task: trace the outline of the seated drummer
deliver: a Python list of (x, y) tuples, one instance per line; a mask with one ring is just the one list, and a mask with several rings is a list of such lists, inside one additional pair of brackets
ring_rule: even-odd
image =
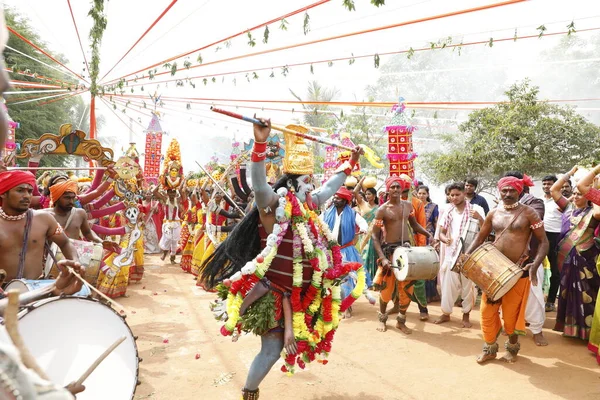
[[(432, 235), (416, 221), (412, 202), (402, 200), (402, 192), (410, 188), (411, 183), (399, 177), (391, 176), (386, 181), (386, 189), (389, 200), (377, 209), (372, 231), (372, 237), (375, 250), (379, 258), (379, 266), (374, 281), (374, 288), (380, 291), (380, 309), (378, 313), (378, 317), (380, 324), (377, 330), (383, 332), (387, 331), (386, 322), (389, 314), (399, 311), (396, 327), (406, 334), (413, 333), (410, 329), (406, 327), (406, 312), (410, 303), (414, 288), (412, 281), (397, 281), (391, 269), (393, 252), (398, 247), (406, 245), (410, 246), (410, 239), (409, 224), (412, 229), (428, 238)], [(399, 295), (399, 309), (386, 312), (387, 305), (390, 300), (396, 301)], [(383, 227), (385, 231), (385, 240), (382, 244), (380, 239)]]
[[(83, 272), (78, 260), (76, 252), (60, 226), (52, 216), (46, 212), (30, 210), (31, 199), (36, 178), (29, 172), (16, 170), (0, 172), (0, 197), (1, 201), (0, 212), (0, 263), (7, 272), (7, 283), (14, 279), (39, 279), (43, 274), (43, 261), (46, 240), (57, 244), (66, 259), (59, 262), (59, 266), (71, 266), (78, 274)], [(62, 273), (57, 283), (60, 288), (55, 289), (55, 294), (63, 293), (68, 294), (76, 293), (81, 288), (81, 284), (69, 273)], [(74, 290), (77, 285), (78, 290)]]

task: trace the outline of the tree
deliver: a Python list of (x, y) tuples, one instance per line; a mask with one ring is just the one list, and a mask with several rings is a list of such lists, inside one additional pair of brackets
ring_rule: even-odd
[(573, 165), (590, 164), (600, 161), (600, 151), (595, 144), (600, 140), (600, 128), (589, 122), (571, 107), (554, 105), (538, 100), (539, 88), (530, 84), (529, 79), (511, 86), (505, 93), (508, 98), (508, 102), (472, 112), (467, 121), (459, 126), (460, 135), (447, 135), (442, 138), (450, 151), (443, 153), (426, 153), (421, 161), (424, 165), (425, 174), (437, 184), (464, 179), (470, 175), (481, 179), (483, 188), (492, 186), (503, 173), (510, 170), (519, 170), (533, 177), (569, 170)]
[[(45, 133), (58, 133), (59, 128), (62, 124), (69, 123), (76, 127), (80, 121), (75, 118), (73, 107), (78, 102), (84, 103), (76, 96), (42, 105), (38, 101), (12, 105), (8, 103), (9, 114), (13, 120), (20, 123), (20, 127), (16, 132), (17, 143), (22, 143), (25, 139), (32, 138), (36, 139)], [(13, 72), (22, 71), (57, 79), (67, 83), (63, 87), (68, 90), (74, 90), (78, 83), (67, 74), (58, 72), (7, 48), (4, 54), (7, 67), (13, 70)], [(34, 31), (31, 27), (27, 19), (17, 14), (14, 10), (7, 8), (5, 14), (7, 24), (36, 44), (48, 51), (48, 47)], [(8, 41), (8, 46), (37, 59), (44, 57), (16, 36), (10, 35)], [(67, 161), (67, 157), (53, 156), (48, 156), (41, 159), (41, 166), (63, 166)], [(49, 82), (23, 75), (12, 75), (13, 79), (34, 82)], [(64, 63), (68, 62), (64, 56), (49, 51), (51, 55)], [(7, 97), (9, 101), (23, 96), (19, 94)], [(10, 91), (20, 91), (15, 88)], [(21, 90), (25, 95), (27, 90)], [(45, 62), (52, 63), (47, 60), (41, 60)]]

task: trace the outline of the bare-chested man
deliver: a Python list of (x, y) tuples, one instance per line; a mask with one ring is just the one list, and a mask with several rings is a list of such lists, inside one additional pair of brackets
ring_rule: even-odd
[[(407, 221), (415, 232), (430, 238), (430, 234), (415, 220), (413, 205), (409, 202), (402, 200), (401, 196), (403, 191), (410, 187), (410, 183), (398, 177), (391, 177), (386, 180), (386, 188), (388, 195), (388, 201), (379, 208), (376, 214), (372, 234), (374, 247), (379, 257), (380, 264), (374, 280), (374, 287), (380, 291), (380, 309), (378, 315), (380, 324), (377, 329), (382, 332), (387, 330), (386, 323), (388, 316), (386, 310), (388, 302), (399, 297), (399, 310), (396, 327), (406, 334), (413, 333), (405, 324), (406, 320), (406, 312), (410, 303), (414, 288), (412, 281), (397, 281), (391, 269), (392, 265), (391, 258), (396, 247), (405, 245), (410, 246), (410, 234)], [(380, 239), (383, 226), (385, 230), (385, 239), (383, 243)]]
[[(0, 173), (0, 197), (2, 204), (0, 211), (0, 264), (6, 271), (8, 280), (24, 278), (29, 279), (39, 279), (43, 273), (43, 260), (46, 240), (56, 243), (61, 249), (66, 259), (60, 262), (58, 266), (71, 266), (78, 272), (82, 273), (75, 251), (62, 229), (51, 215), (45, 212), (29, 210), (35, 178), (31, 173), (24, 171), (9, 171)], [(75, 285), (77, 281), (73, 279), (71, 283)]]
[[(82, 237), (89, 241), (102, 244), (104, 242), (91, 228), (88, 222), (88, 217), (86, 211), (75, 207), (75, 201), (77, 200), (78, 188), (78, 183), (65, 177), (65, 180), (54, 184), (50, 186), (50, 193), (53, 206), (45, 211), (52, 215), (64, 230), (65, 234), (71, 239), (80, 240)], [(115, 243), (106, 240), (106, 244), (114, 245)]]
[[(519, 202), (519, 197), (523, 190), (524, 184), (523, 180), (511, 176), (500, 179), (497, 186), (503, 205), (493, 210), (488, 214), (482, 227), (477, 237), (461, 258), (463, 262), (471, 252), (481, 245), (493, 229), (496, 233), (495, 247), (513, 262), (521, 266), (525, 272), (513, 288), (498, 301), (491, 303), (484, 292), (481, 302), (481, 327), (485, 343), (483, 347), (483, 353), (476, 359), (479, 364), (495, 358), (498, 350), (497, 338), (502, 328), (499, 312), (501, 306), (504, 323), (504, 331), (509, 335), (509, 339), (505, 344), (506, 352), (501, 360), (508, 362), (515, 362), (520, 348), (517, 335), (525, 335), (525, 311), (530, 288), (530, 283), (538, 286), (537, 271), (548, 251), (549, 245), (543, 226), (543, 222), (534, 209)], [(532, 236), (538, 240), (539, 246), (535, 258), (527, 263), (529, 243)]]

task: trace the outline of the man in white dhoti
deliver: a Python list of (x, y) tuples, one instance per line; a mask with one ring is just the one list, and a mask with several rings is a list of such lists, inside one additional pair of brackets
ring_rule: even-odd
[(167, 191), (167, 196), (165, 204), (165, 215), (162, 227), (162, 236), (159, 245), (163, 253), (161, 259), (164, 260), (170, 251), (170, 259), (171, 263), (175, 263), (175, 258), (176, 256), (182, 229), (182, 223), (181, 216), (185, 211), (183, 202), (181, 200), (182, 196), (175, 190), (171, 189)]
[(462, 301), (462, 326), (469, 329), (472, 325), (469, 320), (469, 315), (474, 305), (476, 297), (475, 285), (461, 273), (450, 271), (461, 250), (460, 239), (465, 235), (471, 219), (476, 219), (481, 227), (483, 223), (485, 212), (481, 206), (465, 201), (465, 191), (463, 183), (459, 182), (449, 185), (449, 193), (451, 204), (444, 216), (444, 220), (440, 228), (440, 241), (445, 244), (445, 253), (439, 276), (441, 289), (441, 306), (443, 314), (434, 323), (439, 324), (450, 321), (450, 317), (454, 304), (460, 294)]

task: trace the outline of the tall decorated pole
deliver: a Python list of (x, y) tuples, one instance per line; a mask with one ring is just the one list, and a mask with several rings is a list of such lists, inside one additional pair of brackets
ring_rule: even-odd
[(413, 150), (412, 135), (416, 127), (410, 125), (405, 113), (405, 106), (403, 102), (404, 98), (400, 98), (399, 103), (392, 107), (393, 116), (389, 125), (385, 127), (388, 137), (389, 176), (398, 176), (405, 173), (413, 179), (415, 175), (413, 162), (417, 155)]
[(161, 154), (162, 141), (163, 131), (157, 114), (153, 113), (151, 120), (146, 131), (145, 151), (144, 172), (145, 180), (149, 183), (158, 184), (160, 172)]
[[(92, 0), (92, 7), (88, 14), (93, 20), (93, 25), (90, 31), (89, 36), (91, 43), (91, 62), (89, 67), (90, 87), (90, 93), (91, 97), (90, 104), (90, 118), (89, 139), (96, 139), (96, 124), (95, 99), (98, 94), (98, 81), (100, 58), (100, 47), (104, 31), (106, 29), (107, 21), (104, 11), (104, 0)], [(89, 166), (93, 166), (92, 160)]]

